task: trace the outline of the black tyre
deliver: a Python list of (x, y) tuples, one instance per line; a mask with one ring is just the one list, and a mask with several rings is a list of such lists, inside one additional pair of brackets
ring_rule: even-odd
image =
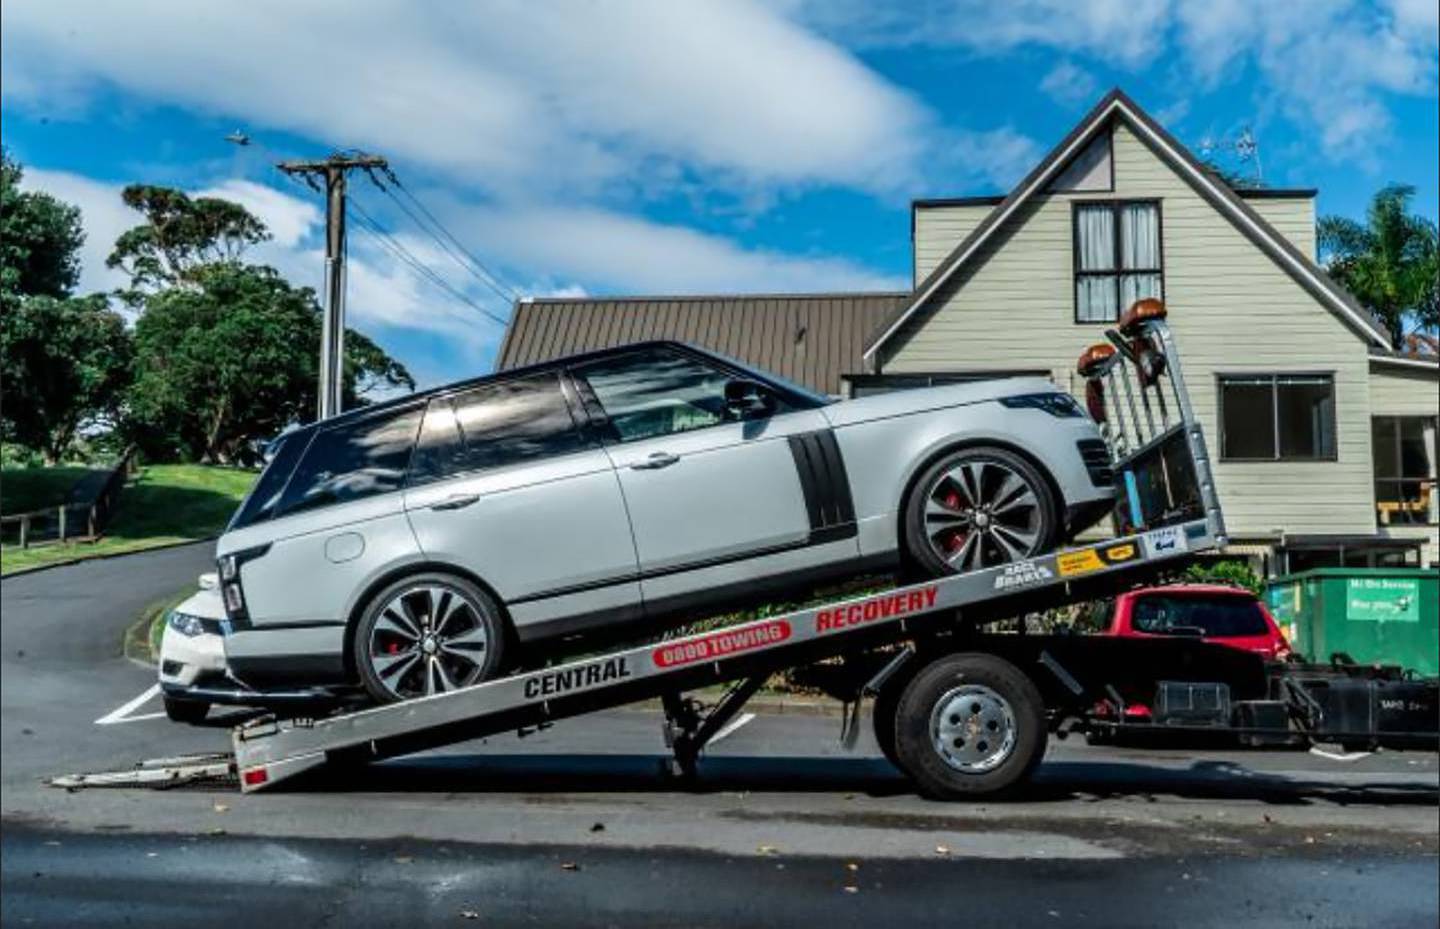
[(895, 767), (900, 768), (900, 764), (896, 750), (896, 713), (900, 695), (903, 690), (903, 683), (887, 682), (874, 699), (872, 710), (872, 727), (875, 739), (885, 758)]
[(200, 724), (206, 719), (211, 705), (203, 701), (188, 700), (165, 696), (163, 700), (164, 710), (168, 718), (172, 721), (190, 724)]
[(942, 576), (1001, 565), (1053, 550), (1060, 533), (1059, 503), (1047, 481), (1033, 464), (1015, 453), (996, 447), (970, 447), (946, 454), (920, 474), (905, 504), (904, 522), (906, 549), (911, 561), (931, 576)]
[(1048, 737), (1042, 697), (1033, 682), (1013, 664), (989, 654), (962, 653), (940, 658), (918, 673), (901, 694), (896, 713), (896, 751), (901, 769), (913, 779), (922, 793), (936, 799), (954, 799), (1001, 793), (1016, 786), (1031, 774), (1044, 755)]
[(499, 607), (487, 593), (464, 578), (442, 573), (426, 573), (402, 579), (379, 592), (371, 601), (355, 628), (352, 642), (354, 659), (362, 684), (375, 701), (389, 703), (463, 688), (494, 677), (502, 667), (506, 627)]

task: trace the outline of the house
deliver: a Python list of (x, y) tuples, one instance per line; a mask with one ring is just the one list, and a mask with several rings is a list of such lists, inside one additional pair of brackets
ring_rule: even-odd
[(1271, 574), (1322, 566), (1435, 565), (1440, 558), (1436, 472), (1440, 370), (1435, 361), (1394, 353), (1383, 328), (1316, 264), (1314, 190), (1234, 191), (1125, 95), (1113, 90), (1006, 196), (915, 201), (912, 210), (914, 287), (907, 293), (525, 301), (517, 305), (498, 360), (500, 369), (588, 348), (656, 337), (684, 338), (762, 366), (824, 392), (855, 394), (1015, 373), (1043, 373), (1079, 394), (1073, 363), (1125, 306), (1142, 296), (1160, 296), (1169, 306), (1193, 402), (1207, 433), (1235, 554), (1251, 556)]

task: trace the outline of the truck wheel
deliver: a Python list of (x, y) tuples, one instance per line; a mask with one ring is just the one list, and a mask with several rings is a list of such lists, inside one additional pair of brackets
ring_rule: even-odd
[(194, 725), (203, 722), (207, 717), (210, 707), (209, 703), (198, 701), (181, 699), (165, 696), (162, 701), (166, 715), (171, 721), (185, 723)]
[(874, 699), (872, 710), (872, 727), (875, 739), (885, 758), (897, 768), (901, 767), (896, 750), (896, 712), (903, 687), (891, 685), (881, 689)]
[(1026, 779), (1044, 756), (1048, 735), (1042, 697), (1033, 682), (1010, 662), (989, 654), (963, 653), (939, 659), (918, 673), (905, 689), (897, 706), (895, 740), (899, 766), (914, 780), (922, 793), (936, 799), (955, 799), (1003, 792)]

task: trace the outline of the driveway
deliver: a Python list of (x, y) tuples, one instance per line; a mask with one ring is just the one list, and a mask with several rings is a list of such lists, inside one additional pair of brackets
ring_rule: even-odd
[(122, 768), (144, 758), (228, 748), (226, 729), (180, 727), (158, 717), (158, 700), (135, 702), (153, 683), (153, 672), (120, 656), (120, 635), (138, 610), (210, 569), (208, 544), (43, 571), (3, 582), (0, 774), (4, 821), (4, 924), (178, 923), (273, 918), (277, 923), (459, 921), (471, 912), (485, 924), (723, 925), (828, 921), (843, 925), (923, 919), (987, 924), (1220, 925), (1244, 919), (1279, 925), (1432, 925), (1440, 902), (1436, 865), (1439, 787), (1435, 755), (1378, 754), (1347, 765), (1294, 753), (1099, 750), (1074, 740), (1054, 743), (1033, 789), (1012, 803), (938, 804), (918, 799), (865, 738), (853, 754), (837, 745), (838, 719), (762, 715), (714, 748), (702, 765), (702, 790), (681, 792), (660, 775), (660, 719), (649, 711), (619, 711), (568, 721), (522, 740), (509, 735), (322, 778), (297, 791), (242, 796), (229, 790), (63, 792), (41, 784), (50, 774)]

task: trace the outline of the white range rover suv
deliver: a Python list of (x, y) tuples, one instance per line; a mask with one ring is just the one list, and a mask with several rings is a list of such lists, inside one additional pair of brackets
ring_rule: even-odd
[(225, 651), (230, 674), (258, 692), (361, 685), (376, 701), (394, 701), (472, 685), (529, 661), (577, 649), (576, 639), (635, 637), (727, 608), (802, 593), (821, 581), (899, 565), (937, 575), (998, 565), (1047, 551), (1107, 515), (1113, 504), (1113, 474), (1097, 427), (1073, 399), (1043, 378), (999, 379), (834, 401), (688, 344), (653, 342), (624, 346), (467, 381), (350, 412), (287, 434), (217, 545), (226, 618)]

